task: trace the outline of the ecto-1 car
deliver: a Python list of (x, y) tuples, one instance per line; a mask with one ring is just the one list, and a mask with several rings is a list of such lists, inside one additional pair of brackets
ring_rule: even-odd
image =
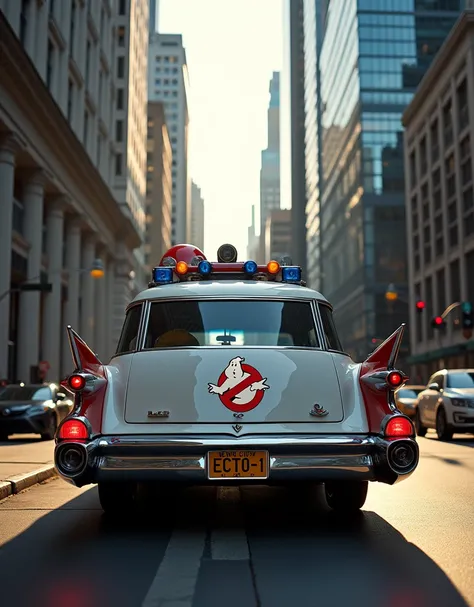
[(179, 245), (170, 249), (153, 272), (153, 282), (129, 304), (117, 350), (109, 363), (104, 365), (71, 327), (67, 327), (75, 369), (62, 385), (75, 394), (75, 408), (57, 430), (54, 464), (62, 477), (79, 487), (96, 482), (104, 511), (123, 511), (134, 506), (139, 486), (149, 482), (165, 489), (168, 483), (207, 484), (249, 484), (324, 483), (327, 502), (332, 509), (346, 512), (360, 509), (365, 503), (369, 481), (393, 484), (408, 477), (418, 465), (419, 453), (412, 421), (395, 408), (394, 391), (408, 379), (395, 365), (403, 334), (404, 324), (388, 338), (362, 363), (355, 363), (342, 349), (333, 321), (331, 304), (319, 293), (304, 286), (299, 267), (271, 261), (266, 266), (250, 261), (237, 263), (237, 252), (232, 245), (223, 245), (218, 252), (218, 262), (209, 262), (201, 251), (190, 245)]

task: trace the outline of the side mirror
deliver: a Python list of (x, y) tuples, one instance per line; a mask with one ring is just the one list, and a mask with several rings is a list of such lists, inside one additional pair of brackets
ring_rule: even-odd
[(438, 392), (440, 391), (440, 387), (438, 383), (435, 382), (430, 384), (429, 387), (430, 390), (438, 391)]
[(57, 400), (65, 400), (67, 398), (65, 393), (58, 392), (56, 395)]

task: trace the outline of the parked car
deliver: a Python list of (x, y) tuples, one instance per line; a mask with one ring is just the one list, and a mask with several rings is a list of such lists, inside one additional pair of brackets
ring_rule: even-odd
[(440, 440), (447, 441), (452, 439), (454, 433), (474, 433), (474, 369), (443, 369), (432, 375), (427, 386), (418, 396), (416, 406), (415, 427), (419, 436), (425, 436), (428, 428), (435, 429)]
[(395, 391), (395, 402), (399, 410), (410, 418), (415, 418), (415, 404), (419, 393), (425, 389), (425, 386), (417, 385), (409, 385), (407, 384)]
[(0, 389), (0, 440), (7, 440), (10, 434), (40, 434), (43, 440), (52, 440), (59, 424), (71, 411), (74, 405), (73, 401), (66, 393), (59, 391), (59, 387), (54, 384), (41, 384), (27, 385), (23, 384), (11, 384)]
[(333, 510), (349, 512), (363, 507), (370, 481), (392, 484), (409, 476), (417, 467), (419, 456), (413, 423), (396, 409), (393, 391), (407, 380), (395, 366), (404, 328), (403, 324), (361, 364), (355, 364), (342, 348), (332, 317), (332, 307), (322, 294), (304, 286), (300, 268), (272, 261), (260, 266), (253, 261), (237, 262), (237, 252), (231, 244), (219, 247), (217, 262), (209, 262), (201, 251), (189, 245), (179, 245), (169, 250), (153, 273), (153, 282), (129, 304), (117, 350), (111, 361), (105, 366), (72, 328), (67, 327), (75, 369), (62, 385), (75, 394), (75, 410), (58, 428), (54, 461), (60, 476), (79, 487), (97, 482), (102, 509), (115, 514), (133, 508), (140, 483), (237, 484), (324, 483), (327, 502)]

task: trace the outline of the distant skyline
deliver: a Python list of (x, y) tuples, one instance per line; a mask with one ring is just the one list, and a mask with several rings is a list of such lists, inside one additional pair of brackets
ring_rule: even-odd
[[(258, 209), (260, 205), (259, 188), (261, 152), (267, 146), (267, 111), (270, 98), (269, 84), (273, 71), (283, 71), (283, 0), (159, 0), (159, 32), (164, 33), (181, 33), (186, 51), (190, 82), (190, 175), (201, 188), (205, 204), (205, 253), (213, 258), (219, 244), (231, 241), (237, 248), (241, 259), (245, 258), (247, 242), (247, 229), (250, 224), (252, 203)], [(282, 206), (288, 206), (289, 200), (282, 199)]]

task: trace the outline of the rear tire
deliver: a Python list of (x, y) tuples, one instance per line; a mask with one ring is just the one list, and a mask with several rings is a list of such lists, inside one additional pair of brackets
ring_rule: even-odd
[(421, 421), (421, 418), (418, 407), (416, 410), (415, 417), (415, 424), (416, 434), (421, 437), (425, 436), (427, 432), (427, 428), (423, 425)]
[(135, 483), (119, 482), (98, 482), (98, 488), (99, 500), (102, 508), (106, 514), (113, 515), (126, 514), (134, 509), (137, 501), (137, 486)]
[(444, 441), (450, 441), (453, 437), (453, 432), (452, 428), (448, 425), (445, 412), (444, 407), (440, 407), (437, 412), (436, 419), (436, 430), (439, 440)]
[(356, 512), (360, 510), (364, 504), (366, 500), (368, 489), (368, 481), (349, 481), (338, 483), (325, 483), (325, 490), (326, 500), (330, 508), (337, 512), (348, 514)]

